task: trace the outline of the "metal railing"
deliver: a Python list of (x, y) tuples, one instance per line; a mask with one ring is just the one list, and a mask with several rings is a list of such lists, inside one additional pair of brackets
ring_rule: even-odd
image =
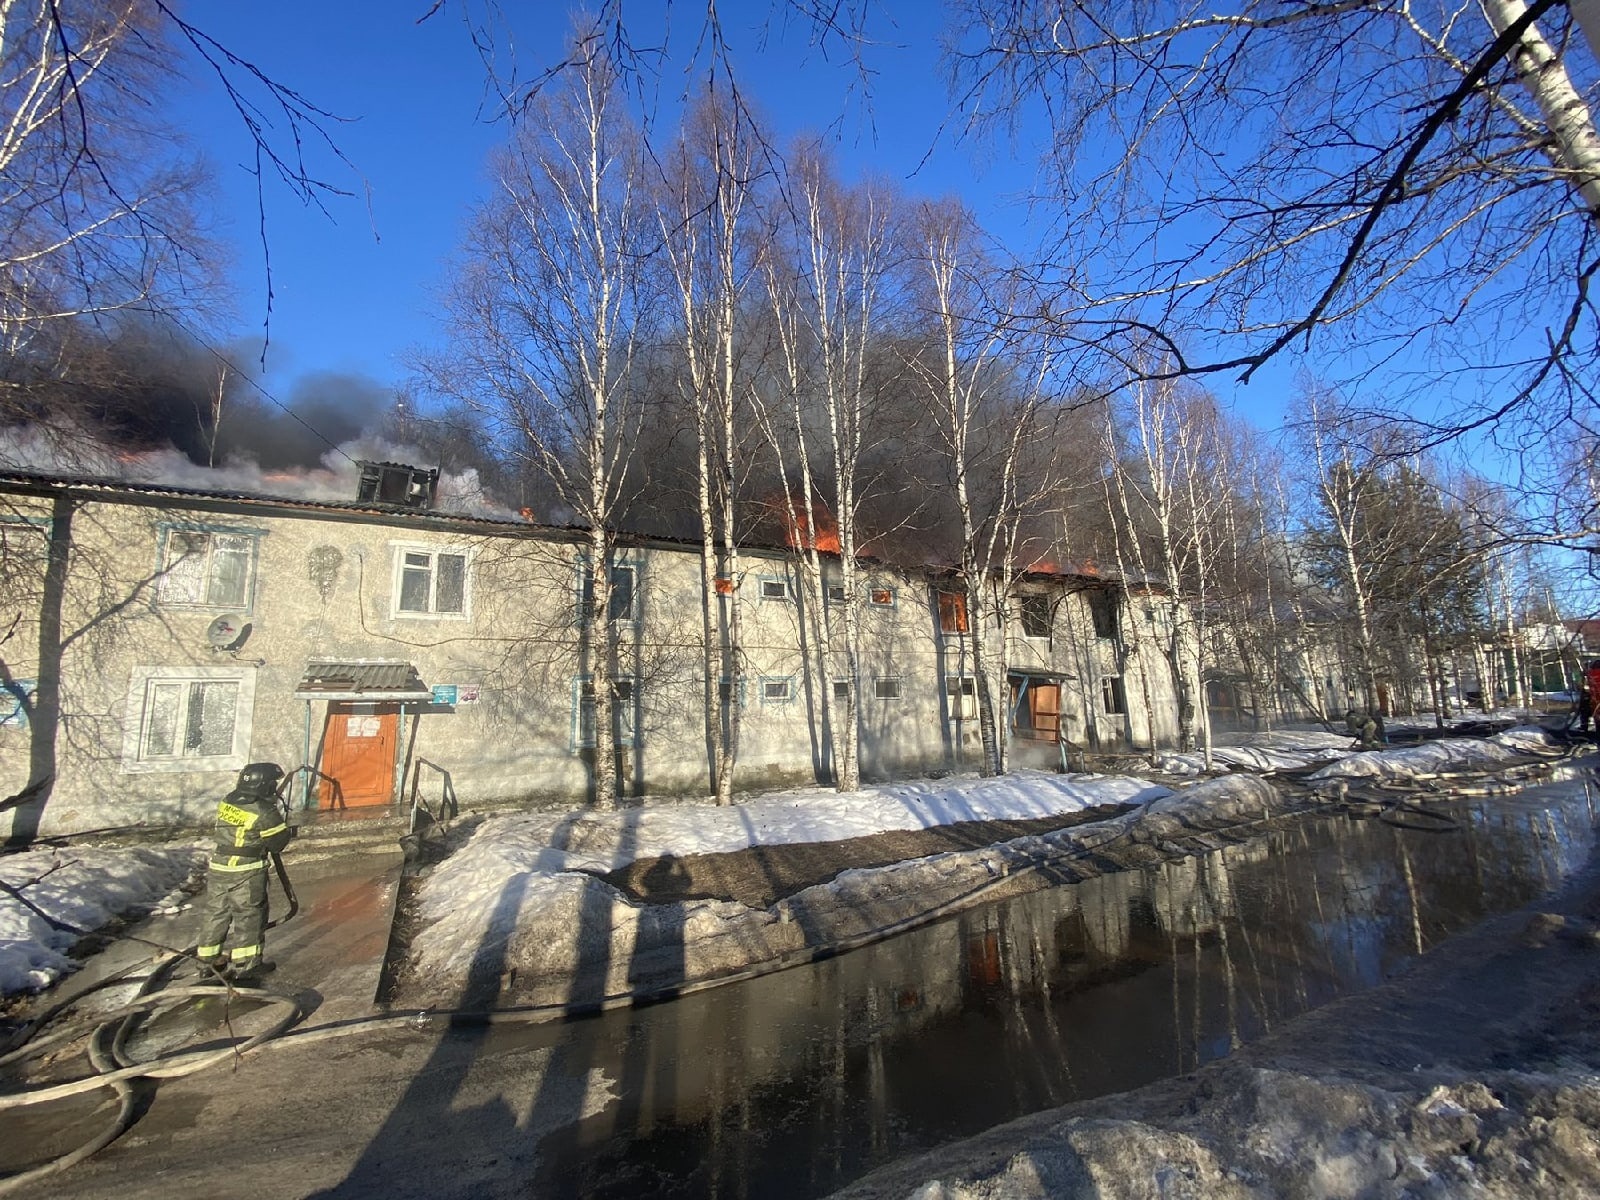
[(300, 790), (299, 808), (308, 810), (316, 806), (312, 803), (312, 786), (314, 782), (327, 781), (331, 786), (332, 809), (345, 810), (346, 805), (341, 784), (337, 779), (320, 771), (316, 768), (304, 763), (289, 772), (286, 778), (287, 788), (285, 794), (291, 797), (295, 796), (295, 784), (304, 777), (305, 781)]
[[(409, 817), (408, 832), (416, 832), (419, 827), (418, 817), (420, 812), (426, 819), (429, 825), (459, 816), (459, 808), (450, 771), (419, 756), (414, 763), (410, 788)], [(441, 789), (437, 810), (429, 806), (421, 791), (420, 782), (424, 766), (440, 776)]]

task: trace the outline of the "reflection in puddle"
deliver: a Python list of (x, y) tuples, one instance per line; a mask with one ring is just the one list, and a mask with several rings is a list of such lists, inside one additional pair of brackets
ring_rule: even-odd
[(664, 1004), (568, 1025), (558, 1031), (565, 1070), (601, 1070), (617, 1082), (618, 1100), (597, 1116), (567, 1126), (540, 1142), (534, 1195), (549, 1196), (822, 1196), (883, 1163), (1040, 1109), (1138, 1086), (1218, 1058), (1300, 1012), (1382, 980), (1451, 933), (1547, 892), (1589, 856), (1595, 818), (1586, 789), (1565, 786), (1515, 800), (1462, 806), (1458, 832), (1431, 834), (1346, 818), (1311, 822), (1199, 858), (1058, 888), (998, 904), (839, 958)]

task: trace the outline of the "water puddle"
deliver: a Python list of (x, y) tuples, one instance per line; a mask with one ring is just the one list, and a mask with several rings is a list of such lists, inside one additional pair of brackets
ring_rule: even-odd
[(1436, 835), (1347, 817), (1311, 822), (1195, 859), (1064, 887), (995, 905), (840, 958), (644, 1009), (620, 1012), (529, 1035), (552, 1047), (551, 1071), (565, 1080), (603, 1077), (617, 1097), (597, 1115), (569, 1122), (539, 1143), (532, 1193), (544, 1197), (808, 1197), (824, 1195), (884, 1163), (1047, 1107), (1136, 1087), (1222, 1056), (1298, 1013), (1381, 981), (1452, 933), (1546, 893), (1589, 857), (1596, 812), (1585, 785), (1566, 785), (1456, 808), (1458, 831)]

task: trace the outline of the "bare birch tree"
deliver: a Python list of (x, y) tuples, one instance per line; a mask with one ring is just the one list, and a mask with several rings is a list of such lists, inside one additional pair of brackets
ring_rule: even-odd
[(743, 368), (739, 323), (743, 305), (757, 275), (750, 210), (764, 142), (741, 111), (730, 104), (707, 95), (690, 113), (669, 166), (662, 220), (665, 246), (681, 308), (682, 387), (695, 432), (697, 500), (701, 536), (704, 720), (712, 791), (719, 805), (731, 803), (741, 723), (737, 681), (742, 673), (740, 615), (734, 592), (741, 573), (736, 524), (736, 496), (743, 435), (738, 416), (750, 383)]
[(1531, 402), (1551, 388), (1564, 388), (1587, 409), (1581, 381), (1596, 359), (1596, 318), (1587, 293), (1600, 258), (1600, 149), (1593, 118), (1597, 72), (1561, 0), (1513, 0), (1428, 6), (1404, 0), (1358, 0), (1296, 5), (1240, 0), (1214, 7), (1187, 0), (1139, 0), (1109, 8), (1082, 0), (964, 0), (953, 42), (956, 73), (971, 111), (1019, 130), (1034, 113), (1044, 117), (1062, 229), (1077, 239), (1098, 228), (1120, 249), (1121, 275), (1073, 317), (1074, 328), (1099, 336), (1134, 331), (1138, 347), (1165, 338), (1165, 372), (1227, 371), (1245, 378), (1290, 347), (1328, 342), (1344, 331), (1367, 363), (1428, 346), (1481, 387), (1454, 389), (1455, 405), (1423, 438), (1453, 434), (1521, 412), (1538, 421), (1559, 420), (1566, 407)]
[(1180, 746), (1191, 749), (1204, 733), (1209, 766), (1210, 744), (1199, 658), (1207, 639), (1206, 622), (1224, 521), (1222, 497), (1232, 486), (1217, 438), (1221, 417), (1213, 396), (1169, 381), (1142, 381), (1135, 384), (1126, 408), (1126, 429), (1107, 428), (1109, 494), (1114, 504), (1113, 519), (1120, 522), (1119, 551), (1146, 593), (1143, 639), (1154, 646), (1165, 665), (1176, 701)]
[(922, 382), (929, 416), (943, 454), (958, 524), (959, 570), (964, 589), (977, 692), (984, 775), (1008, 770), (1008, 641), (1013, 586), (1027, 564), (1020, 552), (1024, 523), (1055, 490), (1057, 480), (1047, 465), (1050, 356), (1041, 344), (1010, 331), (1017, 297), (982, 249), (980, 231), (971, 213), (954, 201), (920, 204), (915, 215), (915, 242), (922, 314), (932, 329), (927, 350), (907, 356), (909, 365)]
[(547, 477), (569, 516), (588, 531), (580, 571), (579, 667), (588, 693), (578, 699), (581, 726), (592, 711), (594, 802), (611, 808), (618, 800), (617, 703), (637, 700), (618, 691), (618, 622), (613, 620), (614, 519), (641, 415), (641, 390), (632, 385), (635, 354), (649, 330), (653, 312), (651, 253), (659, 247), (660, 231), (649, 205), (642, 143), (624, 110), (615, 75), (603, 58), (594, 57), (537, 98), (538, 118), (524, 121), (492, 163), (492, 195), (471, 223), (461, 268), (446, 301), (454, 346), (448, 364), (434, 364), (434, 385), (477, 405), (492, 418), (508, 444)]
[[(840, 791), (856, 791), (859, 785), (859, 717), (860, 605), (858, 565), (862, 465), (873, 401), (871, 375), (874, 341), (885, 334), (883, 322), (892, 293), (896, 198), (881, 185), (870, 182), (847, 188), (837, 180), (829, 163), (814, 146), (802, 146), (793, 156), (787, 176), (788, 212), (766, 262), (765, 275), (778, 340), (788, 432), (769, 410), (762, 419), (781, 460), (785, 445), (793, 445), (800, 474), (797, 490), (786, 489), (787, 517), (801, 572), (820, 682), (821, 711), (832, 754), (834, 782)], [(818, 543), (819, 514), (829, 512), (837, 525), (840, 601), (828, 606)], [(847, 684), (836, 699), (833, 683)]]

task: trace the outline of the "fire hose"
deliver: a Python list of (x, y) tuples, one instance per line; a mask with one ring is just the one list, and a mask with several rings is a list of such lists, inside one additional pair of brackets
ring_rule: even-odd
[[(289, 1030), (304, 1014), (298, 996), (272, 988), (239, 985), (208, 964), (202, 967), (212, 977), (200, 985), (165, 986), (184, 961), (197, 961), (195, 945), (182, 950), (157, 947), (168, 952), (149, 972), (130, 999), (108, 1013), (98, 1014), (85, 1051), (95, 1074), (71, 1081), (0, 1097), (0, 1111), (63, 1099), (109, 1087), (117, 1098), (117, 1110), (110, 1122), (88, 1142), (43, 1164), (0, 1180), (0, 1195), (8, 1194), (81, 1163), (114, 1141), (134, 1123), (137, 1105), (136, 1081), (179, 1078), (238, 1057)], [(234, 1004), (282, 1009), (266, 1028), (225, 1047), (136, 1061), (127, 1044), (142, 1025), (154, 1017), (200, 999), (217, 999), (224, 999), (223, 1023), (231, 1030)], [(70, 1026), (42, 1039), (36, 1036), (93, 993), (126, 982), (144, 964), (136, 964), (55, 1005), (25, 1025), (0, 1047), (0, 1068), (81, 1035), (81, 1026)], [(288, 904), (287, 911), (265, 927), (271, 930), (293, 919), (300, 909), (298, 899), (279, 852), (272, 851), (269, 857)]]

